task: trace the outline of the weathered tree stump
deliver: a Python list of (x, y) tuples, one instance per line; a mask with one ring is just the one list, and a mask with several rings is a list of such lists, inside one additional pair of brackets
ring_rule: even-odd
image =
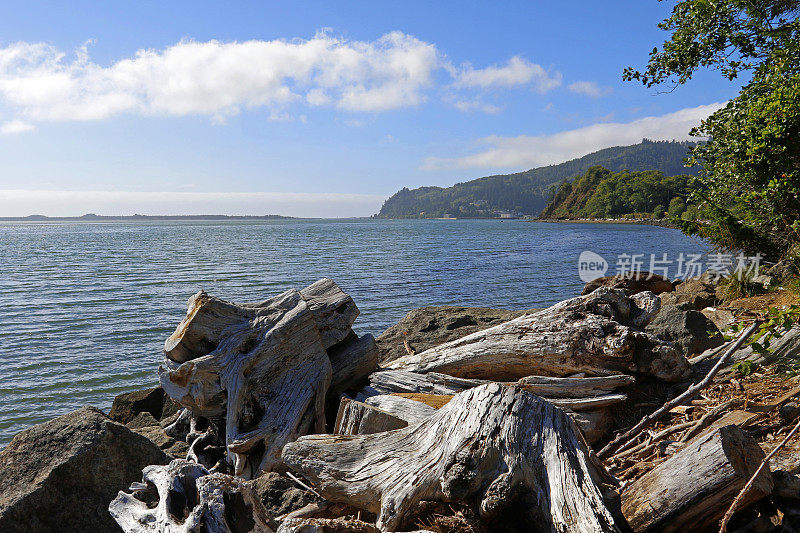
[[(352, 334), (351, 325), (359, 311), (353, 301), (330, 280), (324, 279), (301, 291), (291, 290), (263, 302), (239, 304), (230, 303), (200, 292), (189, 300), (187, 315), (165, 344), (166, 359), (159, 371), (163, 389), (174, 399), (192, 411), (193, 416), (224, 420), (226, 450), (236, 474), (248, 478), (280, 466), (280, 452), (285, 443), (311, 431), (324, 431), (324, 406), (333, 371), (326, 349), (334, 347)], [(345, 374), (333, 380), (341, 385), (354, 377), (362, 366), (351, 364), (356, 358), (346, 357), (338, 367)], [(339, 346), (337, 353), (347, 352), (347, 346)], [(358, 349), (350, 352), (364, 354), (366, 350)]]
[[(764, 457), (764, 453), (756, 442), (737, 426), (729, 425), (695, 439), (684, 448), (627, 487), (621, 495), (622, 511), (630, 526), (638, 532), (718, 531), (720, 520), (736, 495), (756, 470)], [(742, 507), (754, 502), (770, 493), (773, 486), (771, 474), (767, 468), (760, 474)]]
[(133, 483), (130, 489), (131, 493), (120, 492), (109, 506), (109, 512), (125, 533), (194, 533), (198, 531), (213, 533), (237, 533), (241, 531), (256, 533), (273, 533), (267, 513), (257, 495), (243, 479), (223, 474), (211, 474), (201, 465), (177, 458), (168, 465), (152, 465), (143, 469), (143, 483)]
[(343, 502), (378, 514), (377, 526), (382, 530), (395, 531), (412, 518), (420, 500), (476, 502), (479, 515), (486, 521), (504, 518), (522, 521), (543, 531), (573, 532), (578, 531), (596, 532), (617, 531), (593, 477), (596, 473), (585, 448), (575, 433), (573, 422), (563, 411), (518, 387), (488, 384), (461, 393), (424, 422), (395, 431), (359, 436), (310, 435), (286, 445), (283, 452), (283, 462), (310, 480), (326, 499)]
[[(607, 375), (620, 372), (645, 374), (667, 381), (678, 381), (688, 376), (690, 371), (688, 362), (675, 347), (639, 330), (658, 312), (648, 292), (627, 298), (622, 290), (601, 288), (588, 295), (567, 300), (542, 311), (526, 315), (413, 355), (402, 357), (386, 365), (387, 369), (412, 371), (421, 373), (438, 372), (458, 377), (494, 380), (515, 380), (531, 375), (563, 377), (580, 372), (596, 375)], [(639, 302), (644, 308), (636, 307)]]

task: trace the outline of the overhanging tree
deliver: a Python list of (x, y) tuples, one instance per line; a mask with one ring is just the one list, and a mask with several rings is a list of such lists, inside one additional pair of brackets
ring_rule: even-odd
[(798, 255), (800, 238), (800, 18), (800, 2), (793, 0), (685, 0), (677, 3), (670, 16), (658, 26), (672, 35), (660, 48), (654, 48), (644, 71), (627, 68), (622, 76), (627, 80), (638, 80), (648, 87), (665, 84), (675, 86), (686, 83), (699, 68), (717, 69), (731, 81), (743, 73), (751, 77), (738, 96), (692, 131), (693, 135), (708, 137), (707, 142), (692, 148), (688, 162), (702, 165), (702, 172), (695, 182), (692, 200), (700, 209), (699, 217), (709, 223), (682, 221), (684, 232), (705, 237), (721, 249), (759, 252), (772, 259)]

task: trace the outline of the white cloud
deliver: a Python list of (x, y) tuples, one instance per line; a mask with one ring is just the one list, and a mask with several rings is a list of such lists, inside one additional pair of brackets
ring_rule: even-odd
[(597, 82), (587, 81), (579, 81), (571, 84), (567, 87), (569, 91), (577, 94), (581, 94), (596, 99), (611, 93), (611, 89), (598, 86)]
[(491, 115), (498, 114), (503, 110), (501, 107), (485, 103), (477, 99), (450, 99), (450, 102), (453, 107), (459, 111), (468, 113), (478, 111)]
[(29, 123), (25, 122), (21, 120), (12, 120), (0, 124), (0, 134), (4, 135), (8, 135), (21, 133), (34, 130), (35, 126)]
[(193, 114), (209, 115), (218, 118), (233, 115), (245, 108), (263, 107), (277, 109), (304, 99), (311, 105), (333, 105), (349, 111), (381, 111), (416, 105), (424, 101), (423, 90), (432, 84), (434, 73), (443, 66), (435, 46), (399, 32), (392, 32), (372, 42), (348, 41), (322, 33), (309, 40), (224, 42), (214, 40), (206, 42), (184, 41), (161, 50), (140, 50), (132, 57), (104, 66), (91, 61), (86, 45), (70, 57), (53, 46), (42, 43), (18, 43), (0, 49), (0, 102), (17, 111), (18, 118), (36, 121), (96, 120), (127, 112), (178, 116)]
[(155, 215), (210, 214), (253, 215), (276, 214), (301, 217), (323, 217), (368, 216), (378, 211), (386, 197), (381, 195), (325, 193), (230, 192), (140, 192), (106, 191), (23, 190), (0, 190), (0, 212), (5, 216), (26, 216), (32, 214), (41, 214), (51, 216), (79, 216), (86, 213), (106, 215), (129, 215), (136, 214)]
[(532, 84), (537, 92), (544, 93), (561, 85), (562, 77), (560, 72), (549, 73), (541, 66), (531, 62), (519, 56), (513, 56), (505, 66), (491, 66), (481, 69), (475, 69), (469, 63), (458, 70), (452, 70), (455, 78), (454, 86), (462, 88), (476, 88), (509, 87)]
[(426, 170), (480, 168), (529, 168), (563, 162), (608, 147), (638, 143), (644, 138), (655, 140), (697, 140), (688, 135), (689, 130), (725, 104), (715, 103), (686, 109), (660, 116), (644, 117), (628, 123), (602, 123), (549, 135), (508, 137), (492, 136), (480, 139), (479, 143), (490, 148), (474, 154), (456, 158), (428, 157), (420, 167)]

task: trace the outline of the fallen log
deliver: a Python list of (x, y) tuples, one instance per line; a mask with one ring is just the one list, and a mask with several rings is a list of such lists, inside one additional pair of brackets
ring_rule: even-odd
[(484, 380), (463, 379), (435, 372), (431, 372), (426, 374), (401, 370), (384, 370), (373, 373), (369, 377), (370, 388), (375, 391), (371, 394), (412, 393), (422, 393), (452, 395), (489, 382)]
[[(333, 373), (330, 359), (326, 351), (350, 336), (352, 323), (359, 311), (349, 297), (330, 280), (324, 279), (301, 291), (290, 290), (268, 300), (255, 303), (233, 304), (200, 292), (189, 300), (187, 315), (165, 344), (166, 357), (159, 371), (161, 384), (168, 395), (192, 411), (193, 416), (224, 420), (224, 447), (237, 475), (250, 478), (280, 466), (280, 452), (285, 443), (312, 431), (325, 431), (324, 404)], [(334, 381), (341, 384), (351, 379), (362, 366), (350, 364), (354, 359), (346, 358), (347, 364), (337, 365), (342, 373)]]
[[(764, 453), (755, 441), (737, 426), (730, 425), (721, 428), (690, 443), (659, 465), (626, 487), (621, 496), (622, 512), (633, 530), (640, 532), (671, 532), (715, 530), (720, 520), (733, 499), (751, 476), (764, 458)], [(761, 472), (741, 506), (749, 505), (773, 491), (771, 474), (767, 468)]]
[(402, 428), (408, 425), (407, 421), (377, 407), (342, 397), (335, 424), (334, 434), (341, 435), (362, 435), (382, 432)]
[(635, 377), (628, 375), (621, 374), (612, 376), (574, 378), (570, 377), (564, 378), (540, 376), (528, 376), (521, 379), (517, 382), (530, 392), (546, 398), (577, 398), (601, 396), (620, 388), (635, 384)]
[(596, 375), (608, 375), (622, 372), (644, 374), (668, 381), (679, 381), (690, 375), (689, 363), (673, 345), (639, 330), (653, 313), (652, 308), (640, 309), (635, 303), (652, 304), (646, 293), (639, 293), (638, 299), (626, 297), (621, 290), (601, 288), (588, 295), (567, 300), (542, 311), (526, 315), (413, 355), (402, 356), (385, 366), (391, 370), (404, 370), (423, 373), (438, 372), (462, 378), (500, 380), (515, 380), (531, 375), (563, 377), (580, 372)]
[(203, 466), (181, 459), (175, 459), (168, 465), (152, 465), (143, 469), (143, 483), (136, 482), (130, 487), (131, 494), (120, 491), (118, 495), (109, 505), (109, 512), (125, 533), (192, 533), (198, 531), (221, 533), (248, 531), (255, 533), (271, 533), (275, 530), (270, 525), (270, 518), (258, 497), (249, 485), (239, 478), (223, 474), (210, 474)]
[(378, 395), (366, 399), (364, 403), (381, 409), (405, 421), (409, 424), (415, 424), (424, 421), (435, 413), (436, 409), (423, 403), (414, 400), (392, 395)]
[(283, 451), (284, 463), (310, 480), (321, 494), (330, 501), (341, 502), (378, 514), (377, 525), (381, 530), (395, 531), (414, 518), (414, 510), (422, 499), (466, 503), (475, 502), (480, 517), (497, 525), (506, 520), (549, 531), (617, 531), (592, 476), (597, 474), (584, 447), (575, 432), (573, 422), (563, 411), (518, 387), (488, 384), (462, 392), (423, 423), (389, 432), (356, 436), (309, 435), (286, 445)]

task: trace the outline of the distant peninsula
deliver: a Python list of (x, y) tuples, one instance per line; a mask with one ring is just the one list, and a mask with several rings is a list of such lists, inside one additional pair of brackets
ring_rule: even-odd
[(173, 220), (177, 221), (184, 220), (229, 220), (233, 221), (240, 220), (285, 220), (298, 219), (293, 217), (278, 215), (164, 215), (142, 215), (138, 214), (126, 216), (111, 216), (92, 214), (85, 214), (85, 215), (74, 217), (58, 217), (39, 215), (32, 215), (21, 217), (0, 217), (0, 222), (28, 222), (51, 221), (61, 222), (62, 221), (91, 222), (120, 221), (158, 221)]
[(612, 172), (629, 171), (660, 171), (664, 176), (697, 175), (698, 168), (685, 168), (684, 163), (688, 149), (695, 143), (670, 141), (653, 141), (644, 138), (640, 144), (607, 148), (564, 163), (537, 168), (513, 174), (488, 176), (446, 187), (422, 187), (415, 189), (404, 188), (386, 200), (376, 218), (514, 218), (535, 216), (542, 212), (557, 187), (565, 180), (570, 181), (595, 166), (600, 166)]

